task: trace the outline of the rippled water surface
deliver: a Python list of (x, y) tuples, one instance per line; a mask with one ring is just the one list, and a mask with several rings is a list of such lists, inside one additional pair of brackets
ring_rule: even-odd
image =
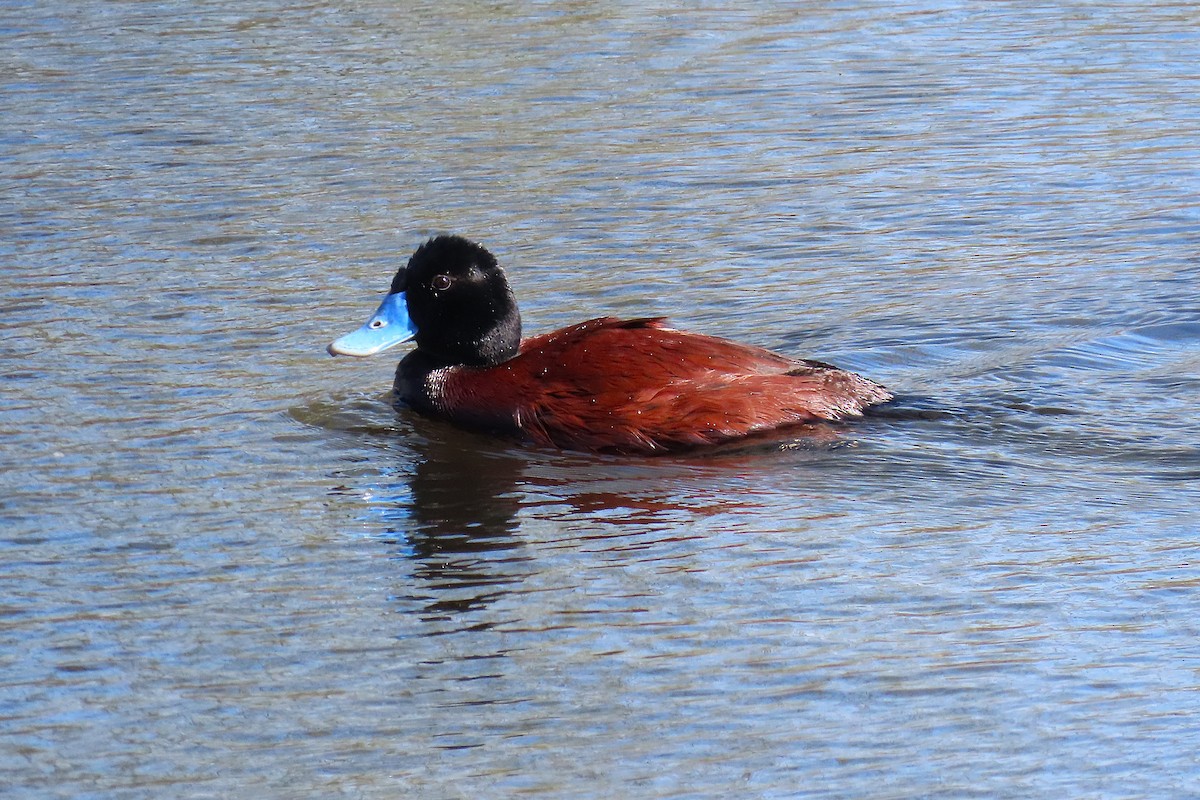
[[(1191, 2), (988, 2), (629, 4), (82, 2), (0, 2), (0, 555), (0, 779), (13, 797), (698, 798), (763, 797), (1183, 797), (1199, 787), (1200, 417), (1200, 18)], [(413, 246), (438, 231), (462, 232), (489, 244), (508, 268), (530, 333), (600, 314), (669, 315), (680, 326), (837, 363), (888, 384), (901, 400), (837, 439), (650, 460), (525, 449), (391, 409), (386, 396), (395, 360), (331, 361), (323, 345), (363, 320)]]

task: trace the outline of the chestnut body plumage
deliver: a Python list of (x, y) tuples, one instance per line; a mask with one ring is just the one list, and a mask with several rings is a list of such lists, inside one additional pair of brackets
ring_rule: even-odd
[(860, 416), (866, 407), (891, 400), (891, 393), (872, 381), (821, 362), (791, 359), (761, 348), (672, 329), (659, 318), (624, 320), (604, 316), (521, 342), (519, 312), (502, 270), (487, 250), (460, 237), (436, 237), (421, 247), (394, 279), (391, 292), (367, 325), (329, 345), (332, 354), (368, 355), (411, 338), (418, 347), (399, 363), (394, 389), (399, 398), (416, 409), (473, 428), (522, 436), (537, 444), (567, 449), (627, 453), (660, 453), (717, 444), (799, 425)]

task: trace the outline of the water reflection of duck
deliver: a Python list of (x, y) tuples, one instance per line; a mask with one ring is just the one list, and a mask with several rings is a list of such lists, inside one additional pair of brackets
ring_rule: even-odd
[(400, 362), (395, 379), (396, 394), (415, 409), (473, 428), (521, 436), (537, 444), (567, 449), (627, 453), (658, 453), (711, 445), (818, 421), (860, 416), (865, 408), (892, 399), (887, 389), (865, 378), (818, 361), (796, 360), (756, 347), (668, 328), (661, 318), (624, 320), (605, 316), (522, 341), (520, 317), (512, 290), (494, 256), (480, 245), (456, 236), (439, 236), (422, 245), (392, 280), (390, 292), (366, 324), (329, 345), (331, 355), (367, 356), (414, 338), (417, 347)]

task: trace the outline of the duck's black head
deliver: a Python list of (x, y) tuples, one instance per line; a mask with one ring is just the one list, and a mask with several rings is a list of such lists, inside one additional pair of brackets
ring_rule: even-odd
[(393, 280), (389, 294), (364, 326), (329, 345), (330, 354), (368, 356), (410, 339), (416, 340), (417, 350), (439, 364), (494, 365), (517, 355), (522, 327), (517, 304), (501, 267), (485, 247), (459, 236), (438, 236), (421, 245)]

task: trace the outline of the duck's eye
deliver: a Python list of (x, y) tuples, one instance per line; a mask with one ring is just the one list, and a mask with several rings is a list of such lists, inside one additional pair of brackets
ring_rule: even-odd
[(371, 329), (377, 329), (382, 327), (386, 324), (383, 320), (375, 319), (368, 324)]
[(451, 285), (453, 281), (450, 276), (444, 274), (440, 274), (433, 277), (430, 283), (431, 288), (436, 291), (442, 291), (448, 289)]

